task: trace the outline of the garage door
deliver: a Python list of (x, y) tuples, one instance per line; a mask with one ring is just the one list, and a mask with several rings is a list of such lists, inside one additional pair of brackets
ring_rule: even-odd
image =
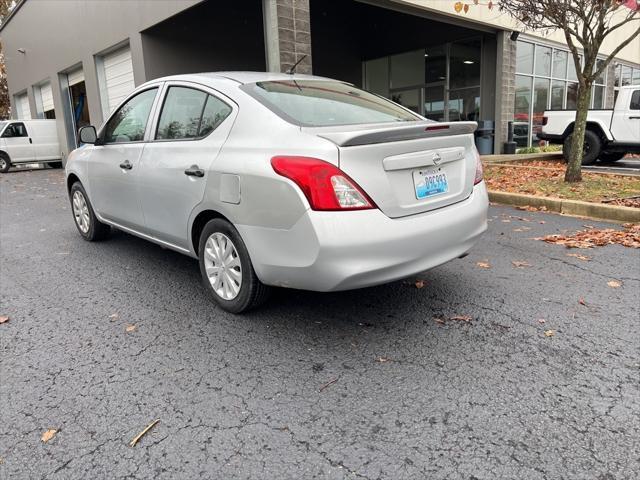
[(135, 88), (131, 52), (128, 46), (108, 54), (103, 57), (104, 78), (104, 86), (106, 97), (106, 104), (108, 112), (112, 112), (119, 103)]
[(70, 86), (75, 85), (79, 83), (84, 82), (84, 76), (82, 68), (79, 68), (79, 69), (72, 71), (67, 74), (68, 78), (68, 85)]
[(16, 119), (31, 119), (30, 108), (27, 94), (23, 94), (16, 97)]
[(53, 97), (51, 84), (52, 83), (48, 82), (41, 85), (40, 90), (41, 100), (42, 104), (43, 112), (46, 112), (54, 109)]

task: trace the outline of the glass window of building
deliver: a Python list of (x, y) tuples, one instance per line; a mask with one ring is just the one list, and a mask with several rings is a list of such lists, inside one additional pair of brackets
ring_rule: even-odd
[(531, 43), (519, 41), (517, 45), (516, 62), (516, 72), (526, 74), (533, 74), (533, 63), (534, 45)]
[(568, 56), (568, 52), (562, 50), (554, 49), (553, 54), (553, 66), (552, 74), (554, 78), (565, 79), (567, 74)]
[[(518, 146), (528, 146), (537, 144), (538, 140), (537, 135), (540, 131), (545, 110), (556, 109), (576, 109), (578, 86), (575, 64), (572, 54), (565, 49), (532, 43), (528, 41), (518, 41), (516, 57), (516, 100), (514, 115), (514, 136)], [(591, 108), (603, 108), (606, 95), (606, 70), (595, 81), (592, 89)], [(597, 66), (601, 66), (605, 60), (597, 59)], [(619, 76), (624, 76), (621, 69)]]
[(479, 86), (474, 88), (470, 88), (451, 91), (449, 98), (449, 121), (475, 121), (479, 120), (480, 100), (480, 90)]
[(469, 41), (453, 43), (451, 46), (450, 61), (450, 89), (458, 88), (473, 87), (480, 85), (480, 70), (481, 48), (480, 40), (473, 40)]
[(529, 143), (529, 133), (532, 87), (532, 78), (528, 76), (516, 75), (515, 107), (514, 118), (514, 141), (521, 147), (526, 147)]
[(551, 55), (552, 49), (544, 46), (536, 45), (535, 50), (535, 75), (543, 76), (548, 77), (551, 75)]
[(439, 82), (444, 82), (446, 79), (446, 68), (447, 58), (445, 45), (438, 45), (440, 46), (430, 47), (425, 50), (424, 56), (425, 64), (425, 75), (426, 83), (429, 84)]
[(387, 97), (389, 96), (389, 58), (386, 57), (365, 62), (365, 82), (364, 80), (365, 90)]
[(410, 87), (422, 85), (425, 83), (424, 56), (424, 49), (409, 52), (391, 56), (390, 61), (391, 68), (390, 69), (390, 87), (394, 89)]
[(421, 89), (410, 89), (412, 90), (397, 91), (391, 94), (391, 100), (417, 113), (420, 113), (420, 99)]

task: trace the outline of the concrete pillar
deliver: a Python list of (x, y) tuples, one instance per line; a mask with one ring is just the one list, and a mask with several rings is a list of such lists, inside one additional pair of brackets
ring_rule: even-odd
[(496, 79), (495, 87), (496, 91), (495, 100), (496, 127), (494, 146), (494, 153), (502, 153), (503, 143), (507, 141), (508, 122), (514, 120), (515, 94), (516, 43), (510, 39), (511, 32), (507, 31), (499, 31), (496, 36), (497, 44)]
[(263, 9), (266, 55), (267, 59), (267, 69), (271, 72), (285, 72), (293, 66), (305, 54), (304, 60), (296, 67), (296, 72), (310, 74), (312, 70), (309, 0), (263, 0)]

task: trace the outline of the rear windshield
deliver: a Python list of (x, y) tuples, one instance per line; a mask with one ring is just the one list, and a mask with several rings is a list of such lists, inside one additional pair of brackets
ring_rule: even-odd
[(289, 122), (303, 126), (323, 126), (412, 121), (423, 119), (390, 101), (341, 82), (312, 80), (267, 81), (243, 85), (242, 89)]

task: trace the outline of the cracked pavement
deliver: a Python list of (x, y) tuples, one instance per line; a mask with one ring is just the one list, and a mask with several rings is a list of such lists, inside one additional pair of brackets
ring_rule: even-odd
[[(640, 477), (640, 333), (640, 251), (617, 246), (578, 251), (534, 240), (538, 236), (604, 223), (492, 206), (490, 230), (469, 256), (404, 281), (364, 290), (331, 294), (279, 290), (262, 309), (240, 317), (219, 310), (205, 297), (196, 261), (118, 231), (106, 242), (86, 243), (76, 232), (66, 195), (62, 170), (12, 171), (0, 177), (0, 314), (11, 317), (0, 329), (0, 479), (191, 479), (199, 478), (288, 479), (634, 479)], [(161, 421), (132, 448), (127, 443), (155, 418)], [(45, 445), (40, 435), (51, 427), (59, 433)], [(474, 320), (435, 322), (437, 318), (468, 315)], [(566, 255), (575, 252), (593, 257), (590, 262)], [(527, 261), (532, 267), (515, 268), (511, 261)], [(608, 280), (622, 281), (622, 288), (607, 287)], [(424, 288), (415, 288), (417, 278), (425, 281)], [(548, 328), (557, 331), (551, 338), (543, 334)], [(486, 260), (489, 270), (476, 265)]]

